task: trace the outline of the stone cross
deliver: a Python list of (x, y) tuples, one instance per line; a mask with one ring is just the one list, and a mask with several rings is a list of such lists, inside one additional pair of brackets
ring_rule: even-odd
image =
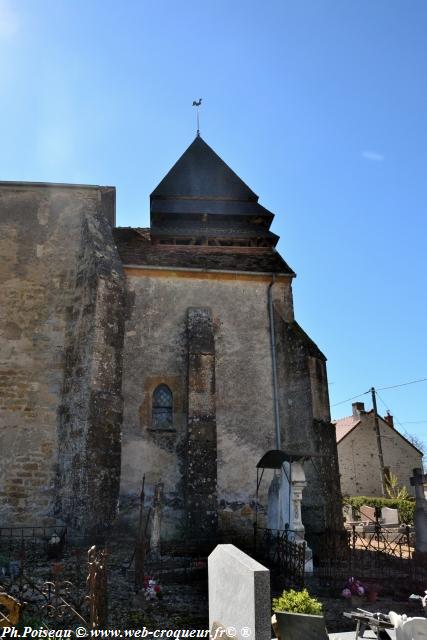
[(270, 577), (269, 570), (233, 545), (229, 544), (217, 545), (208, 558), (209, 610), (209, 624), (212, 637), (217, 629), (216, 638), (223, 638), (231, 637), (236, 639), (247, 638), (254, 640), (271, 640), (271, 618)]
[(415, 530), (415, 549), (417, 553), (426, 554), (427, 558), (427, 501), (424, 495), (424, 484), (427, 483), (427, 474), (423, 474), (422, 470), (418, 468), (413, 470), (413, 477), (410, 478), (411, 485), (415, 487), (416, 506), (414, 518)]

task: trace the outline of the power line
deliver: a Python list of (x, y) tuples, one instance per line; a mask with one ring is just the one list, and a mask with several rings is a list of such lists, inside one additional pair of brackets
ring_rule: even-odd
[(369, 391), (367, 391), (362, 393), (347, 399), (331, 405), (331, 407), (334, 407), (360, 397), (369, 393), (371, 392)]
[[(392, 412), (393, 417), (396, 422), (399, 426), (404, 435), (407, 439), (411, 440), (412, 436), (403, 426), (403, 424), (398, 418), (394, 412)], [(379, 394), (378, 395), (378, 391), (376, 394), (384, 406), (386, 410), (386, 411), (390, 411), (390, 409), (386, 404)]]
[(400, 387), (405, 386), (411, 385), (413, 384), (422, 382), (427, 381), (427, 378), (423, 378), (425, 379), (420, 379), (404, 383), (401, 384), (384, 387), (377, 389), (376, 387), (376, 391), (381, 390), (391, 389)]
[[(423, 378), (425, 379), (420, 379), (408, 382), (390, 386), (388, 386), (380, 388), (375, 388), (376, 392), (380, 391), (378, 390), (383, 390), (392, 389), (404, 386), (412, 385), (413, 384), (422, 382), (427, 381), (427, 378)], [(339, 402), (332, 405), (330, 407), (334, 407), (360, 397), (369, 393), (370, 393), (370, 390), (368, 391), (360, 394)]]

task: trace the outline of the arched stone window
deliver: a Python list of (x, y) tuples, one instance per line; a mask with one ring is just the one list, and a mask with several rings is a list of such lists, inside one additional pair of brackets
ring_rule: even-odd
[(163, 383), (161, 385), (157, 386), (153, 393), (152, 404), (152, 429), (173, 429), (173, 395), (169, 387)]

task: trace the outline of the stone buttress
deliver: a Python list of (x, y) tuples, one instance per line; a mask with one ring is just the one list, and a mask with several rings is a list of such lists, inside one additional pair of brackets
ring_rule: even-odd
[(211, 310), (207, 308), (189, 308), (187, 319), (188, 343), (188, 395), (187, 412), (188, 416), (186, 502), (188, 518), (188, 530), (191, 538), (198, 539), (215, 538), (217, 527), (217, 441), (215, 395), (215, 349)]

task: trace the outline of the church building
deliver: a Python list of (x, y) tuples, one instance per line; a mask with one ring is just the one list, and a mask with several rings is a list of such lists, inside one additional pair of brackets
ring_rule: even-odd
[[(335, 431), (330, 418), (325, 356), (294, 319), (292, 284), (295, 274), (275, 248), (279, 238), (269, 229), (275, 215), (258, 203), (258, 197), (218, 156), (199, 134), (150, 196), (150, 228), (115, 227), (115, 188), (43, 183), (0, 183), (0, 269), (1, 283), (0, 342), (0, 521), (8, 525), (61, 523), (87, 534), (116, 526), (135, 531), (143, 475), (148, 501), (158, 483), (163, 483), (162, 539), (215, 539), (216, 533), (251, 536), (254, 517), (257, 461), (272, 448), (304, 456), (308, 484), (303, 496), (303, 520), (308, 534), (340, 525), (340, 494)], [(261, 516), (267, 505), (267, 488), (259, 495)]]

